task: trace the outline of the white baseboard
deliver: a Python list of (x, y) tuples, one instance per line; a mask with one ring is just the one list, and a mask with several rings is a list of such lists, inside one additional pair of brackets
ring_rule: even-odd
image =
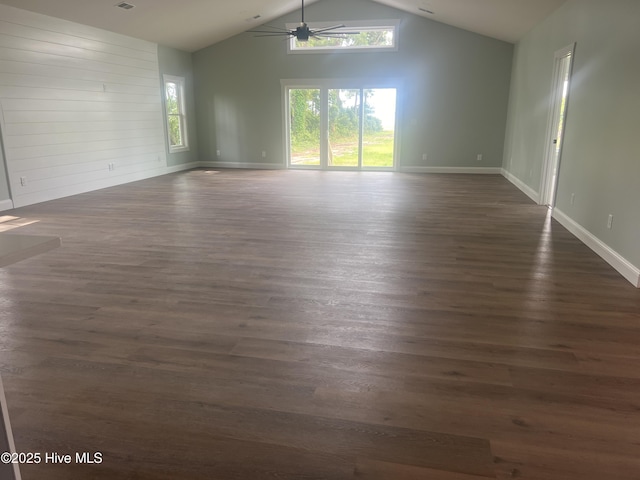
[(524, 193), (537, 204), (540, 204), (540, 197), (539, 193), (535, 191), (530, 187), (523, 182), (505, 169), (501, 169), (501, 174), (514, 185)]
[(137, 171), (132, 171), (117, 176), (98, 178), (90, 181), (86, 181), (56, 189), (39, 190), (18, 196), (14, 196), (13, 201), (15, 208), (22, 207), (34, 204), (66, 197), (133, 182), (166, 174), (165, 166), (149, 169), (140, 169)]
[(501, 174), (502, 169), (498, 167), (440, 167), (434, 166), (430, 167), (422, 166), (406, 166), (399, 169), (402, 173), (438, 173), (471, 174)]
[(199, 162), (199, 167), (212, 168), (224, 168), (247, 169), (285, 169), (284, 165), (280, 164), (264, 163), (236, 162), (209, 162), (205, 161), (203, 162)]
[(0, 201), (0, 211), (20, 207), (57, 199), (119, 185), (133, 182), (167, 174), (196, 168), (200, 167), (200, 162), (192, 162), (188, 163), (171, 166), (164, 166), (148, 169), (144, 169), (137, 171), (133, 171), (117, 177), (102, 178), (73, 185), (69, 185), (64, 189), (38, 191), (28, 194), (17, 196), (12, 200)]
[(553, 211), (553, 218), (555, 219), (580, 240), (608, 263), (616, 270), (636, 287), (640, 289), (640, 268), (634, 265), (602, 241), (561, 211), (556, 208)]
[(13, 209), (14, 207), (13, 201), (10, 199), (6, 200), (1, 200), (0, 203), (0, 212)]
[(201, 162), (190, 162), (188, 163), (176, 165), (166, 167), (166, 173), (174, 173), (187, 170), (198, 168), (201, 166)]

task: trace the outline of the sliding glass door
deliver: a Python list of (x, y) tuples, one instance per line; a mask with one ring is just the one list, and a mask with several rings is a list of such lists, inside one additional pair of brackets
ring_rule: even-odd
[(286, 87), (285, 104), (287, 115), (287, 132), (288, 168), (357, 169), (387, 170), (395, 168), (396, 134), (396, 88), (300, 88)]
[(300, 167), (310, 166), (321, 167), (321, 142), (320, 89), (302, 89), (289, 89), (288, 94), (289, 128), (288, 136), (289, 140), (289, 165)]
[(362, 106), (360, 90), (354, 89), (328, 89), (328, 167), (360, 167), (360, 162), (361, 106)]
[(364, 96), (363, 113), (364, 122), (362, 137), (362, 165), (366, 168), (394, 168), (396, 110), (396, 88), (380, 88), (378, 89), (366, 89), (362, 92)]

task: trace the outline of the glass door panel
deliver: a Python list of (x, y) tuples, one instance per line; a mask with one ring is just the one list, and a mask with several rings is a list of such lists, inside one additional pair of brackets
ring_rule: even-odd
[(321, 120), (320, 89), (308, 89), (289, 89), (289, 104), (290, 166), (321, 166)]
[(328, 167), (359, 167), (360, 163), (361, 104), (361, 89), (328, 89)]
[(364, 89), (364, 124), (362, 142), (362, 166), (370, 168), (394, 168), (395, 138), (396, 96), (396, 88), (379, 88), (377, 89)]

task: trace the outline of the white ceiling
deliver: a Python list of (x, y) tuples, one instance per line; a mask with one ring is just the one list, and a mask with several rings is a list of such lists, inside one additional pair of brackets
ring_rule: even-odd
[[(136, 7), (128, 11), (114, 6), (122, 0), (0, 0), (4, 4), (120, 33), (191, 52), (195, 51), (301, 8), (299, 0), (125, 0)], [(377, 2), (448, 24), (485, 35), (514, 43), (535, 25), (561, 5), (566, 0), (374, 0)], [(319, 0), (306, 0), (305, 5), (314, 3)], [(433, 15), (418, 9), (432, 10)], [(257, 20), (251, 19), (256, 15), (262, 16)]]

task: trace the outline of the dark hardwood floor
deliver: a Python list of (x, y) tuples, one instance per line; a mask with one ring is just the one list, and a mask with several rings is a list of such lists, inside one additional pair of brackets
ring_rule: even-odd
[(260, 479), (473, 480), (490, 479), (573, 480), (640, 479), (640, 292), (502, 177), (339, 172), (198, 170), (161, 177), (7, 212), (35, 222), (13, 232), (62, 236), (62, 247), (0, 270), (0, 366), (18, 451), (103, 454), (101, 464), (22, 465), (23, 480), (116, 479), (159, 480)]

